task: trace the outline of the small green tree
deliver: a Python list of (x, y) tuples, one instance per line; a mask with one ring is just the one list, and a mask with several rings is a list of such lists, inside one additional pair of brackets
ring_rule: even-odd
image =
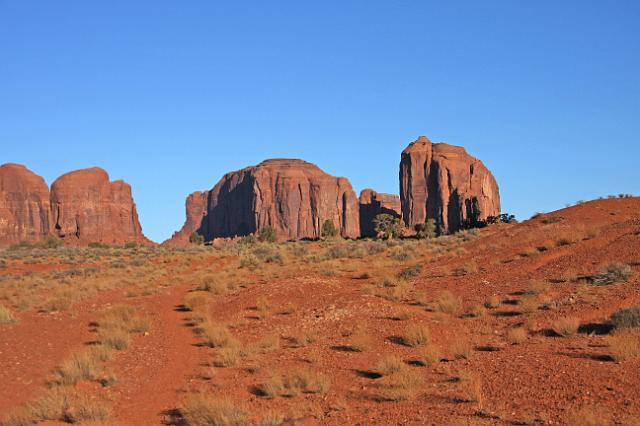
[(431, 219), (427, 219), (424, 224), (415, 224), (416, 237), (419, 239), (423, 239), (434, 238), (436, 235), (436, 229), (435, 220)]
[(401, 227), (399, 218), (393, 216), (389, 214), (382, 213), (375, 216), (374, 221), (375, 229), (376, 233), (384, 239), (392, 239), (400, 236), (402, 232), (402, 227)]
[(197, 245), (201, 245), (204, 244), (204, 236), (201, 235), (196, 232), (193, 232), (189, 237), (189, 243)]
[(331, 219), (327, 219), (323, 224), (321, 230), (321, 237), (335, 237), (338, 233), (338, 231), (334, 224), (334, 223)]
[(267, 242), (271, 243), (276, 242), (277, 238), (277, 236), (276, 232), (274, 228), (270, 226), (268, 226), (263, 228), (259, 231), (258, 238), (259, 242)]

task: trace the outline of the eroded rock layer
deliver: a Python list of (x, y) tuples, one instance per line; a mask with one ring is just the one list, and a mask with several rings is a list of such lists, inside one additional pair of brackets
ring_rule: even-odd
[[(322, 224), (330, 219), (343, 237), (359, 237), (358, 201), (348, 179), (331, 176), (312, 164), (301, 160), (289, 159), (271, 159), (254, 166), (226, 174), (208, 193), (192, 193), (187, 200), (187, 220), (183, 228), (175, 234), (170, 243), (182, 243), (194, 231), (204, 236), (206, 241), (221, 237), (242, 236), (257, 232), (266, 227), (273, 227), (280, 240), (295, 240), (320, 237)], [(206, 203), (206, 210), (200, 208)]]
[(408, 228), (423, 223), (428, 218), (435, 220), (439, 232), (444, 233), (454, 232), (462, 228), (466, 222), (483, 219), (500, 214), (500, 199), (498, 186), (494, 177), (481, 161), (471, 156), (461, 147), (440, 143), (433, 144), (426, 136), (422, 136), (407, 147), (402, 153), (400, 165), (400, 194), (403, 220)]
[(392, 194), (379, 193), (371, 189), (365, 189), (361, 191), (359, 199), (359, 206), (360, 228), (362, 237), (376, 237), (374, 219), (379, 214), (389, 214), (395, 217), (401, 218), (401, 209), (400, 196)]

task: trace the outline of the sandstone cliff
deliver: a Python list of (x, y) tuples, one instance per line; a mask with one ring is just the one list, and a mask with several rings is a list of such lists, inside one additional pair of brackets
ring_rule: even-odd
[(481, 161), (471, 156), (461, 147), (441, 143), (433, 144), (426, 136), (421, 136), (402, 152), (400, 166), (400, 194), (403, 220), (408, 228), (423, 222), (428, 218), (434, 219), (440, 233), (454, 232), (460, 229), (466, 221), (476, 219), (482, 220), (500, 214), (500, 199), (498, 186), (492, 174)]
[(359, 199), (359, 210), (361, 237), (376, 237), (374, 221), (375, 217), (379, 214), (389, 214), (395, 217), (401, 218), (401, 209), (400, 196), (392, 194), (379, 193), (371, 189), (365, 189), (361, 191)]

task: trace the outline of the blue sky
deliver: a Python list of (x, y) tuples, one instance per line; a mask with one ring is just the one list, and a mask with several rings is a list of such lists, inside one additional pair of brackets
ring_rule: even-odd
[(0, 0), (0, 162), (22, 162), (50, 182), (66, 171), (97, 165), (107, 169), (113, 179), (124, 179), (132, 185), (144, 232), (155, 241), (163, 240), (184, 223), (184, 197), (192, 191), (211, 188), (224, 173), (274, 157), (304, 158), (332, 174), (349, 177), (357, 193), (366, 186), (384, 192), (398, 193), (398, 165), (402, 149), (419, 135), (462, 146), (492, 169), (500, 185), (504, 210), (525, 219), (535, 212), (561, 208), (567, 203), (614, 193), (640, 193), (640, 24), (640, 4), (637, 0), (597, 1), (573, 0), (511, 1), (231, 1), (20, 1)]

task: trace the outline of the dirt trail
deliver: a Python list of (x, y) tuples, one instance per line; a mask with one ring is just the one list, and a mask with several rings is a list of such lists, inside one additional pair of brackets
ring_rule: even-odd
[(184, 325), (189, 314), (176, 309), (181, 303), (190, 286), (184, 284), (168, 289), (166, 293), (142, 303), (139, 311), (151, 321), (149, 335), (137, 337), (130, 349), (120, 354), (111, 367), (119, 379), (119, 383), (110, 390), (110, 397), (113, 401), (111, 422), (123, 425), (154, 425), (165, 424), (171, 419), (171, 411), (177, 407), (188, 384), (197, 373), (200, 366), (206, 359), (206, 352), (203, 348), (196, 346), (197, 340), (190, 328)]

